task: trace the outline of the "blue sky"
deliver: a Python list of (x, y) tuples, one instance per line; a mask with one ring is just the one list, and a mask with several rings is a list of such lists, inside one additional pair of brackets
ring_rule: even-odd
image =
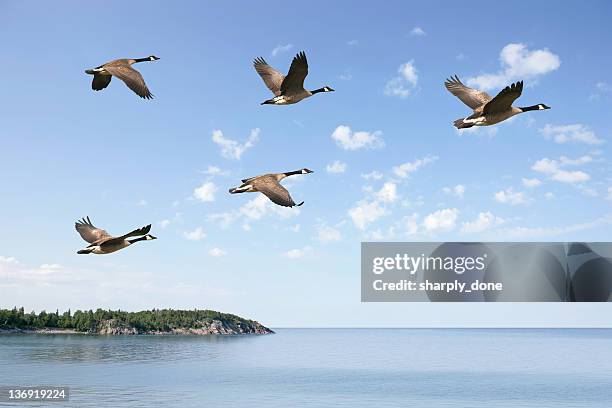
[[(0, 36), (5, 39), (0, 59), (3, 74), (0, 78), (0, 188), (2, 195), (0, 246), (0, 306), (55, 309), (108, 307), (130, 310), (156, 307), (209, 308), (243, 315), (273, 326), (580, 325), (610, 325), (609, 305), (467, 304), (360, 304), (358, 247), (363, 240), (402, 240), (607, 241), (612, 222), (612, 182), (609, 156), (612, 56), (601, 47), (611, 41), (609, 2), (513, 2), (512, 10), (491, 8), (490, 3), (389, 2), (382, 9), (373, 3), (311, 2), (306, 9), (285, 8), (286, 2), (267, 2), (265, 11), (253, 3), (219, 3), (105, 2), (103, 7), (77, 2), (36, 3), (0, 0)], [(458, 133), (451, 122), (469, 113), (467, 108), (443, 88), (443, 80), (453, 74), (494, 94), (505, 84), (522, 79), (526, 85), (518, 106), (546, 103), (552, 110), (527, 113), (496, 127)], [(319, 95), (291, 107), (259, 106), (270, 95), (250, 64), (258, 55), (285, 72), (294, 54), (305, 49), (310, 65), (307, 88), (329, 85), (338, 92)], [(75, 255), (84, 244), (72, 227), (75, 220), (88, 214), (96, 225), (118, 234), (152, 222), (157, 241), (142, 243), (109, 257)], [(116, 58), (153, 55), (161, 60), (137, 65), (156, 99), (143, 101), (116, 79), (103, 92), (93, 92), (84, 70)], [(226, 190), (247, 176), (304, 168), (316, 173), (285, 181), (296, 201), (306, 201), (300, 209), (284, 210), (255, 195), (229, 195)]]

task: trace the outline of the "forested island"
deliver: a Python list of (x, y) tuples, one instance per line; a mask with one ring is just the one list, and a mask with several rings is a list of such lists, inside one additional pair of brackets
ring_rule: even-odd
[(33, 311), (25, 314), (24, 307), (10, 309), (0, 309), (0, 332), (77, 333), (121, 335), (152, 334), (193, 334), (198, 335), (215, 334), (226, 335), (249, 334), (268, 334), (274, 332), (255, 321), (246, 319), (234, 315), (208, 310), (192, 310), (154, 309), (149, 311), (129, 312), (119, 310), (115, 311), (101, 309), (84, 311), (78, 310), (73, 313), (69, 310), (63, 313), (42, 311), (37, 314)]

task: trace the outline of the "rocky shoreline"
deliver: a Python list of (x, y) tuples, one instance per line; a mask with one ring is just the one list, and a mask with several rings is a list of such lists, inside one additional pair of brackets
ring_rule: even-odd
[(273, 334), (273, 331), (257, 322), (251, 321), (247, 323), (227, 323), (220, 320), (213, 320), (209, 322), (204, 322), (197, 327), (187, 328), (173, 328), (165, 331), (159, 330), (141, 330), (118, 321), (112, 319), (102, 322), (96, 330), (84, 331), (78, 331), (73, 329), (51, 328), (0, 328), (0, 334), (78, 334), (101, 335), (224, 335)]
[(14, 309), (0, 309), (0, 333), (69, 334), (122, 335), (227, 335), (270, 334), (274, 332), (256, 321), (240, 317), (236, 315), (209, 310), (189, 310), (157, 309), (133, 312), (118, 310), (109, 310), (99, 309), (82, 311), (78, 310), (73, 313), (69, 310), (60, 314), (59, 311), (48, 313), (43, 310), (37, 314), (33, 311), (27, 314), (23, 307)]
[(239, 323), (229, 323), (218, 320), (213, 320), (209, 322), (202, 322), (199, 327), (183, 328), (174, 328), (164, 331), (159, 330), (149, 331), (142, 331), (123, 323), (112, 320), (109, 320), (104, 322), (95, 334), (108, 335), (204, 335), (233, 335), (256, 334), (273, 334), (273, 331), (257, 322)]

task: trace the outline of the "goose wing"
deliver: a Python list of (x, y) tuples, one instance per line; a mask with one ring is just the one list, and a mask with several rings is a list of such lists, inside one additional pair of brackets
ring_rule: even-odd
[(93, 225), (88, 217), (81, 219), (75, 223), (75, 227), (77, 231), (86, 242), (93, 243), (102, 239), (109, 238), (113, 238), (105, 230), (98, 228)]
[(141, 236), (145, 235), (149, 233), (151, 229), (151, 224), (150, 224), (146, 226), (132, 231), (128, 233), (121, 236), (109, 239), (105, 241), (104, 241), (103, 245), (111, 245), (118, 244), (125, 240), (127, 238), (135, 236)]
[(304, 90), (304, 81), (308, 73), (308, 62), (305, 53), (301, 50), (293, 59), (288, 73), (281, 85), (281, 94), (285, 94), (293, 92)]
[(514, 101), (521, 95), (523, 87), (523, 81), (519, 81), (506, 87), (501, 91), (490, 101), (484, 106), (483, 111), (484, 114), (491, 114), (503, 112), (507, 111), (511, 106)]
[(281, 86), (285, 77), (278, 71), (272, 67), (261, 57), (254, 59), (253, 65), (255, 69), (262, 79), (270, 91), (276, 96), (280, 95), (281, 91)]
[(483, 91), (481, 91), (465, 86), (460, 80), (456, 74), (455, 77), (448, 78), (444, 83), (447, 90), (460, 99), (465, 104), (474, 110), (488, 102), (493, 98), (490, 95)]
[(132, 91), (142, 98), (147, 99), (152, 99), (153, 97), (140, 73), (129, 65), (107, 65), (103, 68), (111, 74), (122, 80)]
[(274, 203), (281, 206), (292, 207), (296, 205), (289, 193), (273, 176), (264, 176), (255, 179), (250, 182), (256, 190), (264, 194)]
[(105, 88), (110, 84), (112, 77), (111, 75), (106, 75), (94, 74), (94, 76), (92, 82), (92, 89), (96, 91), (97, 91), (101, 90)]

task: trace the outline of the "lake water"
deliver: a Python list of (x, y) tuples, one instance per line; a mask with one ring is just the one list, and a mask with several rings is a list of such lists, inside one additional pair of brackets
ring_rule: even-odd
[[(71, 402), (49, 404), (45, 406), (112, 407), (194, 407), (213, 406), (236, 407), (475, 407), (612, 407), (612, 330), (578, 330), (332, 329), (279, 329), (275, 335), (226, 337), (39, 335), (0, 335), (0, 385), (45, 385), (70, 386)], [(22, 403), (18, 406), (37, 406)]]

